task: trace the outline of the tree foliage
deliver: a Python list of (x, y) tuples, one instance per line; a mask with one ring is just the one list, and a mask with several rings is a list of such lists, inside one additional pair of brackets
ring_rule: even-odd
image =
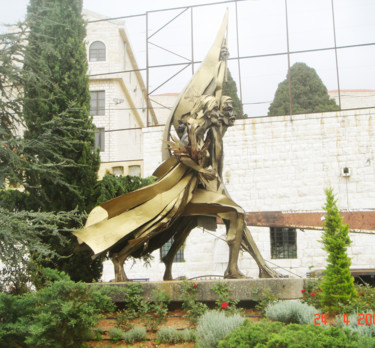
[(84, 41), (86, 34), (85, 24), (81, 15), (82, 1), (78, 0), (63, 2), (56, 0), (32, 0), (29, 5), (27, 19), (30, 32), (28, 36), (28, 44), (25, 56), (24, 70), (33, 72), (38, 68), (46, 78), (42, 81), (26, 80), (25, 93), (24, 115), (27, 127), (25, 134), (25, 139), (36, 139), (47, 134), (51, 134), (53, 142), (50, 151), (38, 149), (32, 153), (37, 158), (37, 162), (47, 163), (55, 160), (56, 155), (61, 155), (65, 160), (65, 167), (60, 170), (65, 182), (73, 186), (75, 190), (67, 190), (64, 184), (52, 181), (42, 173), (30, 174), (27, 178), (37, 206), (45, 210), (71, 210), (77, 208), (82, 211), (90, 206), (90, 193), (97, 180), (97, 171), (99, 167), (99, 154), (94, 149), (94, 137), (95, 127), (89, 114), (89, 102), (90, 98), (88, 86), (86, 51)]
[[(54, 159), (47, 163), (36, 161), (34, 157), (29, 154), (29, 149), (50, 151), (52, 140), (51, 130), (47, 131), (44, 135), (34, 139), (23, 139), (21, 130), (25, 128), (22, 112), (24, 103), (23, 87), (26, 81), (42, 81), (46, 79), (40, 70), (28, 71), (22, 69), (27, 40), (27, 26), (21, 23), (11, 32), (0, 36), (0, 140), (0, 261), (2, 266), (0, 276), (1, 290), (16, 293), (21, 293), (28, 289), (26, 285), (31, 281), (36, 266), (30, 261), (30, 253), (38, 254), (40, 258), (48, 259), (57, 254), (42, 240), (48, 236), (53, 236), (62, 244), (66, 244), (66, 238), (62, 231), (66, 231), (71, 220), (79, 224), (83, 217), (75, 210), (67, 212), (45, 212), (29, 210), (31, 202), (29, 188), (25, 179), (25, 172), (34, 173), (42, 172), (47, 177), (57, 182), (62, 180), (60, 173), (61, 167), (65, 165), (66, 161), (61, 155), (56, 155)], [(29, 61), (33, 62), (33, 56), (29, 55)]]
[(339, 109), (334, 99), (330, 99), (327, 89), (314, 69), (309, 67), (304, 63), (295, 63), (290, 69), (285, 80), (280, 83), (275, 93), (274, 99), (270, 105), (268, 114), (269, 116), (284, 115), (290, 114), (289, 91), (289, 83), (288, 78), (290, 74), (291, 81), (292, 111), (293, 114), (335, 111)]
[(347, 248), (351, 242), (349, 236), (349, 226), (343, 224), (332, 189), (325, 190), (326, 196), (326, 203), (324, 208), (327, 213), (325, 216), (324, 225), (325, 229), (322, 236), (322, 242), (328, 254), (327, 261), (327, 265), (324, 272), (324, 277), (321, 286), (323, 292), (321, 297), (323, 307), (329, 311), (338, 311), (341, 305), (347, 305), (356, 298), (356, 291), (354, 285), (354, 279), (351, 275), (350, 270), (351, 261), (347, 254)]
[[(31, 163), (38, 165), (43, 164), (59, 163), (59, 175), (54, 178), (44, 171), (25, 171), (27, 188), (30, 193), (30, 209), (51, 212), (76, 210), (83, 212), (92, 208), (91, 193), (96, 183), (99, 164), (99, 152), (94, 150), (94, 137), (95, 127), (89, 114), (89, 102), (90, 98), (88, 86), (86, 51), (84, 41), (86, 34), (85, 23), (82, 17), (82, 0), (63, 2), (56, 0), (31, 0), (27, 11), (28, 43), (25, 53), (24, 71), (34, 77), (37, 71), (44, 79), (26, 79), (24, 86), (24, 118), (27, 127), (24, 136), (26, 140), (31, 142), (37, 139), (46, 139), (49, 146), (28, 148), (27, 155)], [(63, 245), (52, 234), (44, 241), (64, 257), (47, 260), (43, 258), (36, 259), (45, 267), (57, 268), (69, 274), (73, 280), (91, 281), (100, 278), (102, 270), (102, 260), (98, 258), (92, 261), (90, 251), (76, 253), (75, 249), (77, 245), (76, 238), (67, 233), (70, 243)], [(71, 228), (81, 227), (72, 221)]]
[(148, 185), (155, 181), (156, 179), (155, 177), (143, 178), (136, 176), (123, 176), (117, 177), (111, 174), (106, 174), (102, 180), (98, 181), (93, 191), (93, 200), (96, 206), (97, 205), (119, 196), (123, 194), (127, 193)]
[(223, 87), (223, 95), (226, 95), (231, 97), (233, 101), (234, 105), (234, 110), (238, 119), (247, 118), (247, 115), (243, 113), (243, 108), (242, 103), (238, 96), (238, 92), (236, 83), (233, 78), (228, 68), (227, 73), (227, 81), (224, 82)]

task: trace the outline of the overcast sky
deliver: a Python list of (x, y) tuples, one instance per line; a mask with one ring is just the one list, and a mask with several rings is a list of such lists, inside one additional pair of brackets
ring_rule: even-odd
[[(242, 101), (249, 116), (265, 115), (279, 83), (285, 79), (287, 71), (287, 55), (281, 53), (287, 52), (285, 0), (249, 0), (237, 2), (237, 20), (235, 2), (216, 5), (195, 7), (193, 11), (193, 34), (194, 60), (198, 61), (203, 59), (212, 43), (222, 20), (226, 8), (229, 8), (229, 49), (231, 58), (244, 57), (238, 66), (237, 60), (229, 60), (229, 67), (239, 87), (239, 66), (241, 73)], [(154, 46), (149, 46), (149, 65), (154, 66), (168, 64), (183, 63), (192, 58), (191, 45), (191, 10), (184, 12), (180, 9), (158, 12), (151, 12), (156, 10), (211, 3), (220, 1), (208, 0), (83, 0), (84, 8), (110, 17), (129, 16), (148, 12), (149, 36), (170, 20), (180, 14), (176, 19), (149, 40), (155, 44), (175, 53), (171, 54)], [(375, 42), (375, 0), (334, 0), (336, 36), (337, 52), (339, 71), (340, 89), (368, 89), (375, 90), (375, 45), (367, 45)], [(288, 0), (289, 38), (289, 48), (291, 52), (311, 50), (308, 52), (295, 53), (290, 56), (291, 65), (296, 62), (304, 62), (315, 69), (329, 90), (338, 89), (335, 50), (325, 49), (334, 47), (334, 37), (331, 0)], [(126, 27), (140, 68), (145, 68), (145, 49), (146, 15), (126, 19)], [(0, 0), (0, 24), (17, 22), (25, 16), (28, 0)], [(176, 77), (158, 89), (153, 93), (180, 92), (190, 78), (192, 71), (191, 66)], [(178, 72), (183, 67), (179, 65), (174, 67), (150, 69), (150, 91), (158, 87), (168, 77)], [(361, 47), (348, 47), (348, 46), (367, 44)], [(310, 52), (324, 47), (324, 51)], [(269, 53), (273, 56), (263, 57)]]

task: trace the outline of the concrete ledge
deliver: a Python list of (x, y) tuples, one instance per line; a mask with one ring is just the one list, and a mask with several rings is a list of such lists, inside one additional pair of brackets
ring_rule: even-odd
[[(254, 301), (257, 299), (256, 292), (261, 296), (262, 290), (269, 289), (277, 297), (284, 300), (297, 299), (302, 297), (301, 289), (305, 287), (306, 279), (277, 278), (279, 279), (261, 279), (211, 280), (204, 280), (188, 281), (198, 285), (197, 290), (197, 296), (199, 301), (215, 301), (217, 297), (214, 291), (210, 289), (219, 282), (224, 282), (228, 284), (230, 289), (230, 296), (241, 301)], [(143, 289), (143, 296), (145, 300), (152, 301), (152, 294), (154, 289), (164, 290), (172, 299), (172, 301), (181, 301), (181, 290), (184, 285), (184, 281), (161, 281), (157, 282), (141, 282), (139, 283)], [(130, 282), (118, 283), (112, 282), (110, 283), (97, 283), (97, 285), (104, 285), (126, 287)], [(121, 295), (113, 299), (118, 302), (122, 302)]]

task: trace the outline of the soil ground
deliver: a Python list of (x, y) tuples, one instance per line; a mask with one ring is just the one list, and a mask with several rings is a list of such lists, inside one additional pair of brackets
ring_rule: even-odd
[[(100, 321), (99, 326), (105, 330), (101, 341), (93, 341), (85, 342), (86, 347), (96, 347), (100, 348), (105, 347), (118, 347), (151, 348), (157, 347), (162, 348), (173, 347), (194, 348), (196, 343), (187, 342), (176, 344), (172, 344), (156, 343), (156, 332), (147, 331), (147, 341), (141, 342), (137, 342), (133, 344), (127, 344), (123, 341), (115, 342), (111, 340), (108, 334), (108, 330), (112, 327), (115, 327), (115, 313), (106, 313), (106, 319)], [(159, 330), (162, 327), (170, 327), (178, 329), (194, 328), (194, 325), (189, 322), (184, 316), (185, 312), (179, 309), (178, 309), (168, 312), (166, 323), (158, 327)], [(256, 321), (261, 319), (259, 311), (252, 309), (245, 309), (244, 314), (249, 320)], [(132, 324), (138, 326), (145, 327), (139, 319), (132, 321)]]

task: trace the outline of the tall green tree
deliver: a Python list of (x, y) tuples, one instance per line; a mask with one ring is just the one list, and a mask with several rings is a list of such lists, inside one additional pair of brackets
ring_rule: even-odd
[(351, 261), (347, 254), (347, 248), (351, 242), (349, 236), (349, 226), (343, 224), (332, 189), (325, 190), (326, 196), (326, 203), (324, 207), (326, 213), (324, 223), (324, 231), (322, 237), (323, 249), (328, 252), (327, 265), (324, 271), (324, 277), (321, 285), (322, 291), (322, 304), (325, 310), (332, 312), (340, 310), (340, 306), (349, 304), (357, 296), (354, 284), (354, 279), (351, 275), (350, 269)]
[(284, 115), (290, 114), (289, 81), (289, 75), (291, 82), (292, 113), (295, 114), (333, 111), (340, 110), (334, 99), (329, 98), (327, 89), (314, 69), (309, 67), (304, 63), (295, 63), (290, 69), (285, 80), (280, 83), (275, 93), (274, 99), (270, 105), (268, 114), (269, 116)]
[[(24, 70), (28, 72), (41, 71), (45, 79), (41, 81), (37, 79), (27, 81), (24, 87), (25, 96), (24, 115), (27, 128), (25, 135), (26, 140), (38, 139), (47, 136), (53, 142), (49, 148), (29, 149), (28, 155), (37, 163), (55, 163), (57, 158), (65, 158), (59, 171), (61, 180), (54, 180), (45, 172), (26, 171), (26, 182), (30, 192), (31, 204), (30, 209), (46, 211), (71, 211), (78, 208), (79, 213), (92, 208), (91, 193), (96, 183), (99, 164), (99, 153), (94, 150), (94, 134), (95, 128), (89, 115), (89, 102), (90, 98), (88, 86), (86, 51), (84, 41), (86, 34), (85, 23), (82, 17), (82, 0), (61, 1), (57, 0), (31, 0), (27, 12), (27, 23), (29, 30), (27, 49), (25, 53)], [(64, 258), (47, 261), (43, 259), (39, 260), (45, 266), (59, 269), (68, 273), (73, 280), (91, 281), (100, 277), (102, 268), (100, 259), (92, 260), (90, 253), (74, 253), (76, 241), (72, 236), (68, 246), (62, 246), (57, 239), (52, 237), (45, 241), (54, 247)]]
[(238, 96), (238, 92), (236, 83), (231, 74), (229, 69), (227, 69), (227, 81), (224, 82), (223, 87), (223, 95), (229, 96), (232, 98), (234, 105), (234, 110), (236, 114), (236, 118), (238, 119), (247, 118), (247, 115), (243, 113), (243, 106), (241, 101)]
[[(66, 229), (71, 221), (82, 221), (77, 211), (67, 212), (35, 212), (28, 210), (30, 197), (27, 184), (24, 179), (25, 172), (40, 172), (56, 181), (62, 180), (60, 172), (64, 158), (56, 156), (55, 162), (46, 163), (36, 162), (33, 157), (28, 155), (29, 149), (47, 149), (53, 144), (52, 137), (48, 132), (42, 137), (30, 140), (23, 139), (21, 130), (25, 127), (22, 115), (24, 101), (23, 86), (27, 80), (34, 80), (44, 81), (42, 71), (27, 72), (22, 68), (27, 39), (27, 28), (24, 24), (20, 23), (15, 31), (0, 36), (0, 181), (0, 260), (1, 264), (0, 277), (1, 291), (11, 291), (16, 294), (27, 290), (26, 284), (32, 281), (35, 268), (29, 256), (36, 253), (45, 259), (59, 256), (42, 240), (53, 235), (62, 244), (67, 242), (61, 230)], [(29, 62), (34, 58), (29, 55)]]

